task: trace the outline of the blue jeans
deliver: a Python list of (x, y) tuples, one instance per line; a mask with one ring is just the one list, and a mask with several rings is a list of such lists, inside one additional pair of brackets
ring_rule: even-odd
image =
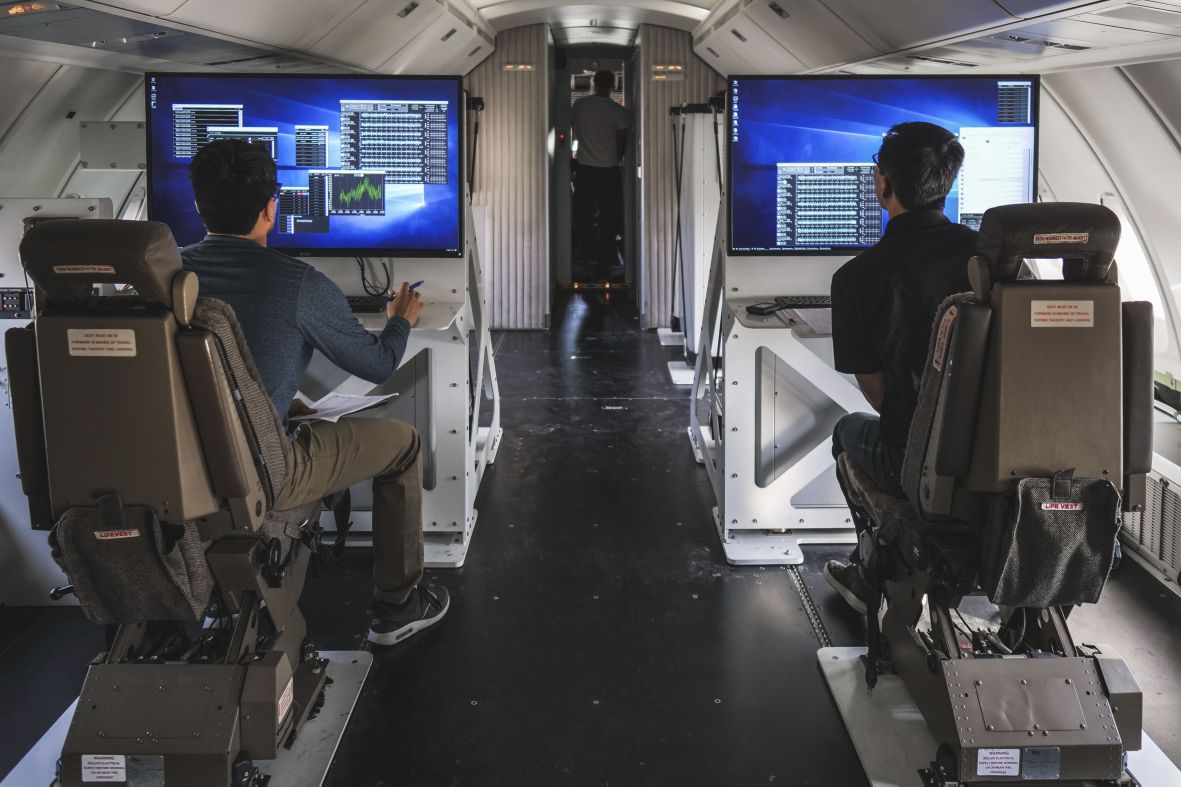
[[(851, 461), (877, 484), (882, 491), (893, 496), (906, 498), (901, 486), (901, 476), (904, 454), (902, 450), (886, 446), (881, 440), (880, 417), (865, 413), (852, 413), (841, 418), (834, 429), (832, 447), (834, 459), (845, 452)], [(862, 564), (861, 548), (855, 548), (850, 559), (853, 563)], [(851, 510), (853, 506), (843, 481), (838, 472), (838, 480)], [(857, 534), (861, 541), (861, 533)]]

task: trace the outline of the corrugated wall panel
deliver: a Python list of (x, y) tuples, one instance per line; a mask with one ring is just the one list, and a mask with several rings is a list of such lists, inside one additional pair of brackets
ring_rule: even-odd
[[(473, 203), (481, 208), (482, 226), (477, 226), (483, 263), (487, 278), (492, 327), (504, 329), (538, 329), (546, 327), (549, 289), (548, 161), (546, 147), (549, 99), (548, 26), (532, 25), (498, 33), (495, 52), (467, 76), (466, 83), (473, 96), (482, 96), (487, 103), (481, 122)], [(503, 70), (505, 64), (533, 64), (534, 71), (510, 72)]]
[[(676, 199), (673, 142), (669, 113), (671, 107), (687, 103), (704, 103), (725, 85), (724, 79), (693, 53), (691, 35), (687, 32), (651, 25), (643, 25), (639, 35), (641, 95), (642, 192), (641, 219), (641, 295), (645, 328), (669, 327), (673, 285), (674, 255), (676, 233)], [(654, 81), (652, 66), (657, 64), (685, 65), (686, 69), (684, 81)]]

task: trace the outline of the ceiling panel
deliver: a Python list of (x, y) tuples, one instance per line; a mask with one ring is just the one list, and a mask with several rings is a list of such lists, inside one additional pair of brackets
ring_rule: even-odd
[(443, 13), (442, 5), (434, 0), (367, 0), (359, 9), (310, 47), (310, 51), (327, 58), (350, 63), (376, 71), (396, 53), (422, 32)]
[(1176, 35), (1181, 32), (1181, 8), (1142, 4), (1129, 4), (1093, 13), (1077, 16), (1079, 20), (1088, 21), (1142, 30), (1159, 32)]
[(748, 0), (743, 12), (807, 67), (814, 68), (870, 57), (876, 53), (867, 41), (852, 28), (847, 25), (820, 0)]
[(274, 46), (306, 51), (361, 6), (364, 0), (282, 0), (281, 4), (260, 0), (190, 0), (167, 18), (195, 27), (212, 30)]
[(857, 31), (879, 52), (885, 53), (970, 33), (992, 26), (1012, 22), (1013, 18), (992, 0), (954, 0), (954, 13), (932, 13), (933, 6), (944, 7), (944, 3), (934, 4), (928, 0), (892, 0), (887, 10), (884, 2), (861, 0), (826, 0), (826, 5), (852, 28)]

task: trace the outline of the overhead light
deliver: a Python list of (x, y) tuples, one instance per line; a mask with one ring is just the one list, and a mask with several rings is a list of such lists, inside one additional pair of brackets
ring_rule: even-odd
[(4, 11), (7, 16), (13, 16), (50, 11), (60, 10), (61, 6), (57, 3), (34, 1), (36, 2), (27, 2), (15, 3), (4, 6)]
[(534, 64), (516, 63), (506, 63), (503, 67), (503, 71), (520, 72), (530, 72), (534, 70)]
[(654, 81), (683, 81), (685, 77), (685, 66), (680, 64), (656, 64), (652, 66), (652, 77)]

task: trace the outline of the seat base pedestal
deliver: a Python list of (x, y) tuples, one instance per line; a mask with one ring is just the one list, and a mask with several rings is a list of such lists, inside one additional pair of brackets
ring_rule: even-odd
[[(860, 659), (866, 648), (830, 647), (817, 651), (819, 665), (871, 786), (888, 787), (920, 784), (918, 769), (928, 767), (936, 752), (936, 743), (900, 677), (888, 674), (881, 676), (872, 694), (866, 691), (863, 665)], [(1181, 772), (1144, 733), (1142, 750), (1128, 753), (1128, 770), (1142, 785), (1181, 784)]]
[[(271, 784), (320, 784), (326, 775), (350, 718), (373, 661), (372, 654), (361, 651), (320, 651), (320, 656), (328, 662), (327, 675), (334, 682), (326, 688), (324, 704), (315, 717), (304, 724), (292, 748), (281, 749), (277, 759), (254, 761), (260, 771), (271, 778)], [(3, 781), (0, 787), (54, 783), (57, 761), (61, 753), (74, 713), (76, 701), (62, 715)]]

